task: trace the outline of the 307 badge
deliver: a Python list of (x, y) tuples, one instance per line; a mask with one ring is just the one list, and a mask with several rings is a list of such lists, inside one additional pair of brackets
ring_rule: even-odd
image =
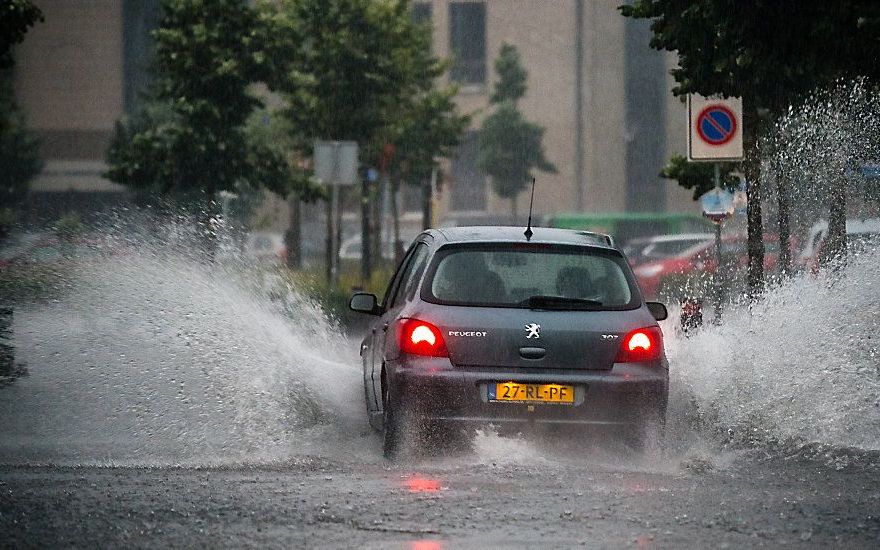
[(512, 382), (492, 383), (487, 384), (488, 402), (537, 403), (569, 405), (574, 404), (574, 387), (569, 385), (553, 384), (530, 384)]

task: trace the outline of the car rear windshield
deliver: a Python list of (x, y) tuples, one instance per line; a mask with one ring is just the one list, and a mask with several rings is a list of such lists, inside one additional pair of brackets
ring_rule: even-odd
[(432, 261), (422, 287), (421, 297), (428, 302), (450, 305), (472, 305), (537, 309), (610, 310), (633, 309), (641, 303), (630, 270), (620, 254), (613, 251), (587, 247), (558, 245), (505, 243), (488, 245), (457, 245), (441, 249)]

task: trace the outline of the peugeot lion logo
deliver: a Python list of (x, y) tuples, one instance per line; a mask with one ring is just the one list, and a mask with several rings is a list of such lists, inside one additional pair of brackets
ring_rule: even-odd
[(540, 325), (536, 323), (525, 324), (524, 327), (527, 332), (526, 338), (529, 339), (533, 338), (537, 339), (540, 338), (539, 331), (540, 333)]

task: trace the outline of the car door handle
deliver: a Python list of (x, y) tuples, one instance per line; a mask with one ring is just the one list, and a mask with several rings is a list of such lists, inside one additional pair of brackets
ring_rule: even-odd
[(388, 327), (389, 327), (389, 323), (385, 322), (387, 323), (384, 323), (382, 328), (383, 332), (387, 331)]

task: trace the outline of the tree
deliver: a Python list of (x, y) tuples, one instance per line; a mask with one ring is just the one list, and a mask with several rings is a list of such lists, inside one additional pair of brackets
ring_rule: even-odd
[(413, 100), (398, 128), (394, 140), (396, 153), (393, 159), (392, 170), (392, 181), (410, 185), (420, 185), (423, 189), (423, 225), (426, 230), (430, 224), (431, 186), (432, 173), (439, 168), (439, 158), (450, 157), (470, 122), (470, 116), (462, 116), (457, 113), (454, 97), (457, 91), (454, 87), (441, 90), (430, 89)]
[(418, 93), (424, 84), (423, 75), (428, 71), (439, 77), (438, 66), (431, 66), (432, 60), (417, 54), (427, 38), (410, 19), (408, 2), (391, 0), (282, 0), (262, 4), (264, 22), (269, 30), (270, 41), (267, 45), (267, 57), (281, 66), (272, 71), (268, 83), (272, 90), (280, 93), (287, 105), (283, 112), (302, 150), (310, 153), (314, 139), (353, 140), (365, 148), (376, 140), (406, 100)]
[[(785, 0), (770, 2), (743, 2), (736, 0), (707, 0), (697, 3), (686, 0), (638, 0), (620, 9), (624, 16), (652, 19), (652, 48), (678, 52), (678, 66), (672, 72), (677, 84), (672, 91), (677, 96), (692, 93), (742, 97), (744, 106), (744, 137), (747, 150), (752, 150), (758, 138), (787, 107), (817, 87), (830, 85), (839, 79), (880, 76), (880, 42), (877, 38), (880, 27), (880, 4), (872, 0), (844, 0), (832, 3)], [(749, 287), (753, 296), (763, 287), (763, 245), (761, 211), (761, 181), (758, 176), (760, 161), (755, 154), (745, 165), (748, 186), (748, 215)], [(833, 211), (845, 209), (845, 201), (832, 201), (832, 219), (839, 218)], [(835, 224), (834, 231), (845, 232), (845, 227)]]
[(163, 0), (159, 27), (153, 32), (155, 55), (152, 66), (154, 81), (147, 104), (142, 111), (130, 120), (120, 122), (108, 153), (109, 178), (149, 195), (166, 197), (185, 207), (193, 208), (204, 230), (208, 233), (208, 224), (217, 211), (216, 192), (235, 191), (243, 186), (265, 187), (284, 193), (292, 182), (287, 176), (287, 160), (276, 151), (248, 138), (245, 126), (247, 118), (262, 102), (249, 90), (250, 84), (265, 79), (267, 67), (256, 11), (244, 0)]
[(517, 103), (526, 93), (527, 74), (521, 63), (516, 47), (504, 43), (494, 65), (499, 78), (490, 101), (496, 107), (494, 112), (484, 120), (479, 137), (478, 163), (481, 169), (492, 178), (493, 188), (498, 195), (511, 201), (512, 216), (517, 216), (517, 197), (532, 179), (532, 170), (536, 168), (544, 172), (555, 173), (556, 167), (545, 158), (542, 141), (544, 132), (542, 127), (525, 120), (517, 107)]
[[(412, 45), (413, 66), (418, 68), (411, 74), (416, 84), (415, 91), (388, 120), (387, 135), (381, 140), (393, 144), (395, 153), (390, 159), (388, 169), (395, 196), (402, 185), (420, 186), (423, 191), (423, 226), (426, 230), (431, 223), (432, 176), (436, 177), (439, 166), (439, 158), (450, 157), (470, 122), (470, 115), (459, 115), (454, 99), (458, 91), (456, 86), (438, 88), (437, 79), (448, 70), (448, 62), (439, 60), (431, 54), (431, 23), (412, 23), (412, 27), (418, 38)], [(397, 216), (395, 211), (395, 240), (399, 240)]]
[(0, 7), (0, 164), (3, 168), (0, 178), (0, 239), (6, 234), (15, 217), (12, 207), (26, 196), (29, 181), (40, 172), (43, 164), (39, 154), (39, 141), (27, 130), (23, 114), (16, 104), (13, 87), (12, 68), (14, 64), (12, 49), (15, 45), (22, 42), (28, 29), (43, 19), (42, 12), (28, 0), (9, 0)]
[[(662, 169), (659, 175), (664, 178), (676, 180), (678, 185), (693, 191), (693, 199), (697, 200), (701, 196), (715, 187), (714, 176), (714, 166), (710, 163), (691, 163), (684, 157), (680, 155), (673, 155), (666, 166)], [(734, 163), (721, 163), (720, 170), (722, 177), (722, 187), (730, 191), (735, 190), (739, 184), (739, 180), (729, 174), (737, 169)]]
[(42, 22), (44, 18), (41, 10), (29, 0), (5, 0), (0, 8), (0, 69), (7, 69), (13, 66), (12, 48), (17, 44), (22, 42), (28, 30), (38, 22)]
[[(266, 56), (281, 65), (267, 84), (286, 102), (282, 113), (288, 121), (293, 141), (302, 157), (311, 156), (314, 139), (357, 141), (360, 147), (362, 164), (377, 166), (382, 153), (393, 145), (396, 152), (392, 162), (386, 166), (392, 186), (397, 187), (403, 181), (415, 182), (434, 166), (436, 157), (444, 155), (456, 143), (462, 122), (457, 117), (452, 99), (454, 92), (435, 89), (435, 82), (447, 67), (430, 53), (430, 32), (412, 21), (409, 2), (405, 0), (283, 0), (263, 3), (263, 19), (271, 37)], [(367, 201), (378, 194), (373, 188), (362, 200)]]

